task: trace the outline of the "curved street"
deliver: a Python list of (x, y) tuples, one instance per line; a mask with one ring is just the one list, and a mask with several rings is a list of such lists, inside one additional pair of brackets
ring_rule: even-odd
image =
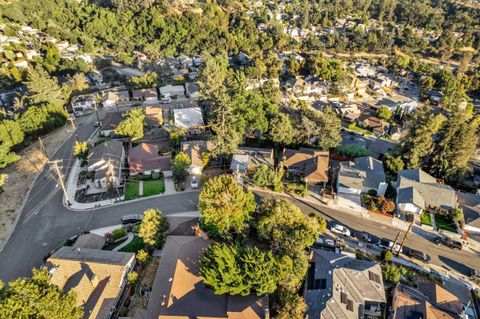
[[(134, 213), (139, 213), (149, 208), (157, 208), (167, 215), (197, 210), (198, 192), (183, 193), (172, 195), (151, 198), (93, 210), (81, 211), (71, 211), (62, 205), (62, 193), (57, 183), (49, 174), (49, 167), (46, 166), (35, 182), (19, 218), (13, 233), (3, 247), (0, 253), (0, 280), (9, 281), (18, 277), (30, 275), (32, 267), (41, 267), (43, 257), (58, 246), (65, 240), (80, 232), (120, 223), (121, 216)], [(460, 251), (454, 251), (444, 246), (437, 246), (427, 239), (412, 233), (408, 238), (405, 245), (412, 248), (426, 252), (432, 257), (432, 263), (438, 265), (447, 270), (455, 270), (466, 275), (469, 267), (477, 267), (480, 253), (470, 248)], [(394, 240), (398, 232), (396, 228), (390, 227), (362, 217), (296, 199), (291, 199), (304, 213), (317, 212), (329, 220), (335, 220), (355, 230), (365, 231), (377, 236)], [(65, 176), (73, 162), (72, 147), (76, 137), (72, 136), (64, 143), (50, 159), (63, 159), (62, 171)], [(86, 140), (95, 130), (88, 117), (77, 120), (78, 134), (80, 140)], [(257, 191), (257, 195), (267, 197), (271, 195)]]

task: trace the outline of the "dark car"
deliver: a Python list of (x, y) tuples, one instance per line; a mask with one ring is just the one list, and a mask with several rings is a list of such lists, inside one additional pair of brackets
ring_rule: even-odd
[(354, 232), (353, 236), (356, 238), (360, 240), (368, 243), (372, 243), (373, 239), (371, 235), (369, 233), (365, 232)]
[(133, 224), (141, 221), (143, 217), (143, 215), (141, 214), (131, 214), (129, 215), (124, 215), (121, 219), (121, 223), (125, 225), (126, 224)]
[(403, 250), (403, 254), (411, 258), (423, 261), (423, 262), (428, 263), (431, 261), (431, 257), (427, 254), (423, 252), (413, 249), (406, 247), (404, 247)]
[(433, 241), (435, 244), (440, 245), (444, 245), (454, 250), (460, 250), (463, 248), (461, 242), (450, 238), (448, 237), (436, 237)]

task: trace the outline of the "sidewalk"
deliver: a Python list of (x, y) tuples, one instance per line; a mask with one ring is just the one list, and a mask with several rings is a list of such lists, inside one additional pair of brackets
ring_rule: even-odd
[(120, 205), (149, 199), (176, 194), (196, 192), (200, 190), (195, 190), (188, 187), (183, 191), (179, 192), (175, 191), (173, 180), (169, 177), (165, 178), (165, 193), (140, 198), (127, 201), (124, 201), (124, 195), (118, 198), (110, 199), (88, 203), (80, 203), (75, 200), (75, 194), (77, 190), (77, 182), (80, 170), (80, 161), (76, 159), (70, 171), (66, 185), (66, 190), (70, 204), (69, 206), (64, 196), (63, 203), (66, 208), (73, 211), (78, 211), (98, 209), (103, 207), (115, 205)]

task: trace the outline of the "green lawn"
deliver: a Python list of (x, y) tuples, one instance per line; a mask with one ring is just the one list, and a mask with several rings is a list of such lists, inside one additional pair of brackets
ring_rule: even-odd
[(135, 182), (130, 182), (128, 183), (127, 184), (127, 188), (124, 197), (125, 201), (130, 200), (140, 197), (138, 196), (139, 184)]
[(456, 232), (456, 228), (453, 221), (444, 217), (445, 216), (435, 215), (435, 221), (437, 228), (443, 230), (453, 232), (457, 233)]
[(356, 125), (351, 125), (350, 124), (349, 129), (353, 131), (361, 134), (365, 136), (373, 136), (373, 134), (371, 132)]
[(430, 219), (430, 214), (423, 212), (420, 216), (421, 223), (425, 225), (432, 226), (431, 217)]
[(107, 250), (112, 251), (113, 249), (121, 244), (127, 240), (127, 238), (126, 238), (122, 240), (111, 244), (109, 244), (102, 248), (103, 250)]
[(144, 248), (145, 245), (144, 244), (142, 239), (136, 235), (135, 235), (131, 242), (121, 249), (119, 250), (122, 252), (131, 252), (135, 253), (139, 250)]
[(160, 180), (152, 180), (144, 181), (143, 186), (143, 197), (159, 194), (165, 192), (165, 183), (163, 179), (158, 179)]
[(131, 182), (127, 183), (127, 188), (124, 199), (126, 201), (142, 197), (146, 197), (166, 192), (165, 191), (165, 183), (163, 179), (157, 180), (151, 180), (143, 181), (143, 196), (139, 196), (139, 182)]

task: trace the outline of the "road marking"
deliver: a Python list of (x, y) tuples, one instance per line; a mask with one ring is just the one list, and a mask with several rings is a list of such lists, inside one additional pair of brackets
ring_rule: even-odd
[(23, 224), (27, 223), (30, 219), (31, 218), (38, 213), (39, 210), (51, 199), (52, 199), (59, 190), (59, 188), (55, 188), (46, 198), (39, 203), (31, 210), (29, 214), (28, 213), (22, 222), (22, 224)]

